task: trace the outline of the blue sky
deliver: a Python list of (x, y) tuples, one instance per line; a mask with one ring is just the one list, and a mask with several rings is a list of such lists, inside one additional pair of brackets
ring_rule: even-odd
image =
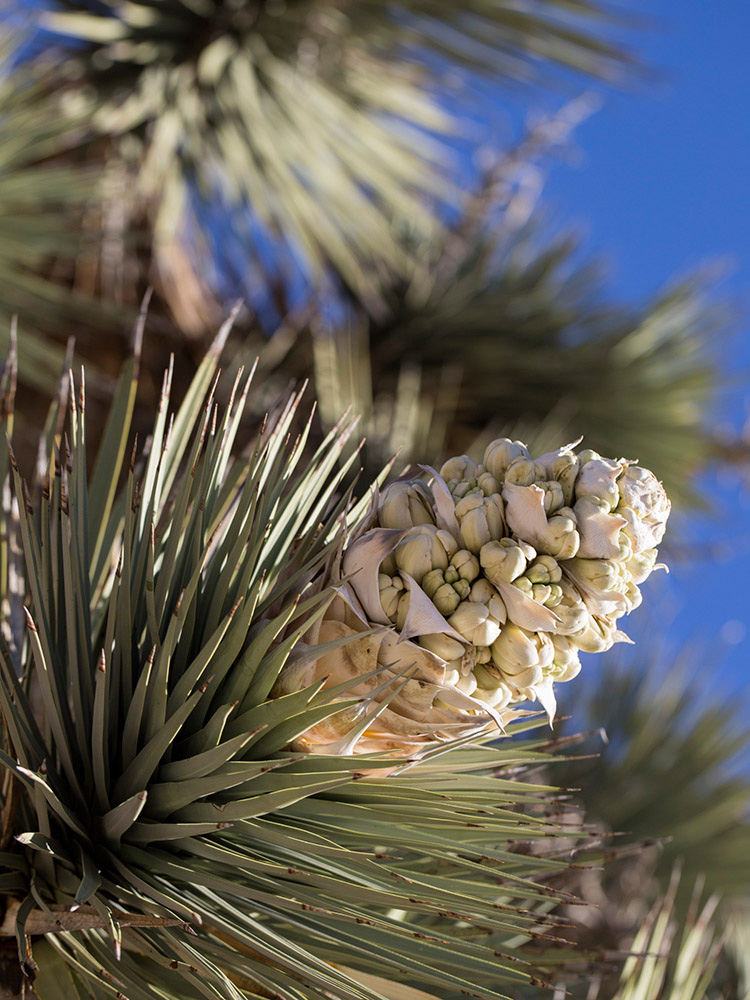
[[(744, 387), (725, 393), (718, 402), (717, 417), (738, 429), (750, 418), (750, 277), (750, 78), (746, 51), (750, 36), (750, 5), (744, 0), (723, 0), (711, 5), (702, 0), (654, 0), (631, 4), (627, 8), (650, 16), (648, 28), (637, 36), (637, 49), (659, 77), (623, 93), (607, 94), (602, 109), (578, 127), (575, 138), (579, 153), (572, 164), (556, 164), (551, 171), (544, 197), (566, 221), (580, 224), (587, 251), (602, 253), (608, 263), (611, 289), (630, 302), (647, 296), (672, 278), (704, 263), (723, 259), (729, 271), (718, 290), (734, 298), (741, 312), (736, 334), (721, 350), (727, 372), (745, 371)], [(708, 477), (708, 487), (716, 499), (717, 516), (693, 518), (686, 527), (691, 537), (702, 544), (712, 543), (712, 556), (689, 566), (673, 565), (669, 579), (645, 585), (656, 593), (675, 644), (688, 639), (700, 646), (718, 636), (721, 654), (705, 667), (715, 672), (716, 683), (727, 692), (748, 691), (750, 675), (750, 593), (746, 569), (750, 552), (750, 477), (736, 476)]]

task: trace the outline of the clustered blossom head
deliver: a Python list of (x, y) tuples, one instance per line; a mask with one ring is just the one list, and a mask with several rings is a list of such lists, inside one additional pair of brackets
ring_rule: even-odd
[[(553, 683), (570, 680), (580, 671), (579, 652), (600, 652), (627, 638), (618, 628), (618, 620), (641, 603), (640, 585), (657, 566), (657, 546), (661, 541), (671, 506), (664, 489), (651, 472), (625, 460), (612, 461), (586, 449), (576, 453), (571, 445), (533, 459), (522, 442), (498, 438), (487, 447), (481, 465), (464, 455), (448, 460), (428, 485), (420, 479), (394, 482), (383, 491), (377, 507), (377, 522), (351, 545), (344, 558), (344, 569), (370, 623), (393, 626), (402, 642), (412, 641), (445, 665), (443, 688), (459, 693), (483, 711), (494, 713), (523, 701), (538, 699), (552, 717), (555, 707)], [(377, 587), (371, 572), (358, 572), (377, 560)]]

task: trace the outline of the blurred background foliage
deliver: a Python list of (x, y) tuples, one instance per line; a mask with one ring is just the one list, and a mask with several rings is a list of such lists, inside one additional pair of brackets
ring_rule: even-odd
[[(208, 340), (234, 300), (246, 301), (228, 347), (232, 368), (258, 355), (263, 388), (248, 408), (256, 421), (289, 381), (314, 380), (323, 431), (350, 408), (361, 414), (368, 474), (400, 449), (399, 465), (481, 447), (489, 437), (509, 433), (540, 449), (585, 434), (588, 446), (651, 466), (683, 508), (705, 505), (698, 477), (712, 460), (739, 467), (749, 460), (744, 437), (712, 423), (713, 408), (726, 383), (717, 345), (733, 327), (732, 309), (712, 291), (710, 274), (692, 274), (645, 303), (623, 303), (609, 290), (596, 261), (585, 262), (574, 237), (554, 228), (539, 197), (544, 170), (594, 104), (578, 92), (624, 83), (645, 72), (629, 49), (638, 27), (602, 3), (579, 0), (473, 0), (463, 5), (431, 0), (386, 5), (362, 0), (68, 0), (31, 6), (6, 0), (0, 9), (0, 345), (7, 349), (11, 315), (18, 315), (19, 391), (28, 395), (41, 428), (70, 336), (86, 366), (92, 409), (111, 392), (111, 378), (130, 351), (127, 333), (146, 287), (155, 288), (143, 357), (141, 413), (152, 412), (167, 355), (174, 351), (176, 394), (186, 385)], [(640, 642), (641, 661), (605, 662), (584, 711), (610, 737), (602, 755), (565, 764), (567, 778), (601, 828), (659, 841), (646, 859), (618, 860), (602, 883), (609, 905), (587, 943), (616, 950), (628, 947), (641, 923), (637, 947), (672, 948), (671, 964), (629, 966), (617, 998), (702, 997), (710, 986), (684, 979), (685, 953), (709, 973), (711, 995), (742, 996), (750, 871), (747, 772), (736, 765), (749, 724), (709, 693), (694, 694), (681, 675), (655, 671), (673, 656)], [(473, 150), (469, 120), (477, 82), (492, 83), (508, 104), (541, 88), (559, 89), (560, 112), (533, 120), (514, 147)], [(728, 931), (715, 929), (713, 892)], [(473, 156), (472, 182), (461, 165)], [(658, 693), (643, 678), (658, 675)]]

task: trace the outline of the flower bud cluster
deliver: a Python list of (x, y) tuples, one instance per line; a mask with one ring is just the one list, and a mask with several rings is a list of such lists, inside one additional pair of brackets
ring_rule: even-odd
[(656, 546), (661, 542), (671, 506), (664, 489), (651, 472), (625, 460), (613, 461), (587, 449), (576, 453), (571, 445), (533, 459), (522, 442), (499, 438), (487, 445), (481, 465), (464, 455), (447, 460), (429, 487), (422, 480), (400, 481), (385, 488), (378, 504), (376, 527), (396, 536), (392, 549), (379, 565), (378, 595), (384, 620), (446, 663), (445, 684), (493, 711), (537, 698), (552, 716), (555, 704), (552, 683), (572, 679), (580, 670), (579, 652), (600, 652), (625, 639), (616, 622), (641, 602), (639, 586), (657, 566)]

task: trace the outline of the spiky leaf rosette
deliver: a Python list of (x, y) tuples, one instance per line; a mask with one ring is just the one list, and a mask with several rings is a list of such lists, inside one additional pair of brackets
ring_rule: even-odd
[(343, 712), (369, 713), (370, 698), (347, 697), (350, 682), (326, 689), (321, 679), (279, 698), (269, 696), (283, 667), (332, 652), (340, 638), (314, 649), (300, 643), (335, 595), (314, 583), (338, 549), (341, 517), (356, 523), (364, 507), (350, 508), (339, 458), (351, 427), (338, 427), (309, 461), (302, 459), (307, 431), (291, 433), (300, 397), (290, 397), (238, 459), (231, 456), (249, 384), (219, 413), (213, 398), (224, 330), (175, 415), (169, 416), (169, 373), (146, 455), (126, 450), (138, 360), (124, 373), (91, 475), (87, 476), (85, 401), (82, 382), (71, 388), (67, 432), (51, 453), (38, 504), (33, 504), (13, 458), (12, 467), (25, 572), (26, 629), (8, 619), (12, 642), (0, 641), (4, 773), (0, 886), (7, 906), (0, 933), (17, 935), (20, 958), (43, 1000), (65, 995), (173, 1000), (274, 996), (362, 1000), (429, 995), (495, 997), (531, 981), (544, 959), (522, 950), (530, 939), (545, 939), (557, 893), (548, 881), (566, 868), (559, 849), (531, 858), (517, 845), (571, 834), (546, 819), (547, 789), (518, 781), (518, 769), (541, 758), (537, 744), (508, 741), (504, 748), (451, 745), (404, 762), (378, 756), (308, 756), (287, 749), (297, 736)]
[(424, 196), (448, 195), (437, 146), (427, 133), (450, 133), (456, 127), (437, 91), (446, 92), (458, 66), (495, 78), (519, 80), (551, 65), (608, 78), (629, 61), (608, 37), (614, 21), (597, 3), (536, 0), (527, 10), (505, 0), (467, 4), (408, 2), (389, 10), (369, 0), (348, 3), (307, 0), (287, 4), (244, 0), (105, 0), (95, 5), (79, 0), (65, 0), (47, 22), (53, 29), (88, 43), (78, 57), (88, 89), (81, 89), (105, 135), (134, 137), (140, 147), (138, 181), (154, 208), (156, 248), (172, 241), (177, 227), (188, 217), (195, 188), (206, 201), (250, 205), (255, 231), (238, 220), (239, 247), (251, 239), (252, 253), (242, 255), (263, 271), (273, 269), (267, 250), (270, 239), (288, 272), (299, 266), (313, 276), (330, 267), (354, 293), (371, 298), (379, 283), (372, 263), (387, 272), (404, 268), (407, 257), (391, 220), (427, 233), (435, 223)]

